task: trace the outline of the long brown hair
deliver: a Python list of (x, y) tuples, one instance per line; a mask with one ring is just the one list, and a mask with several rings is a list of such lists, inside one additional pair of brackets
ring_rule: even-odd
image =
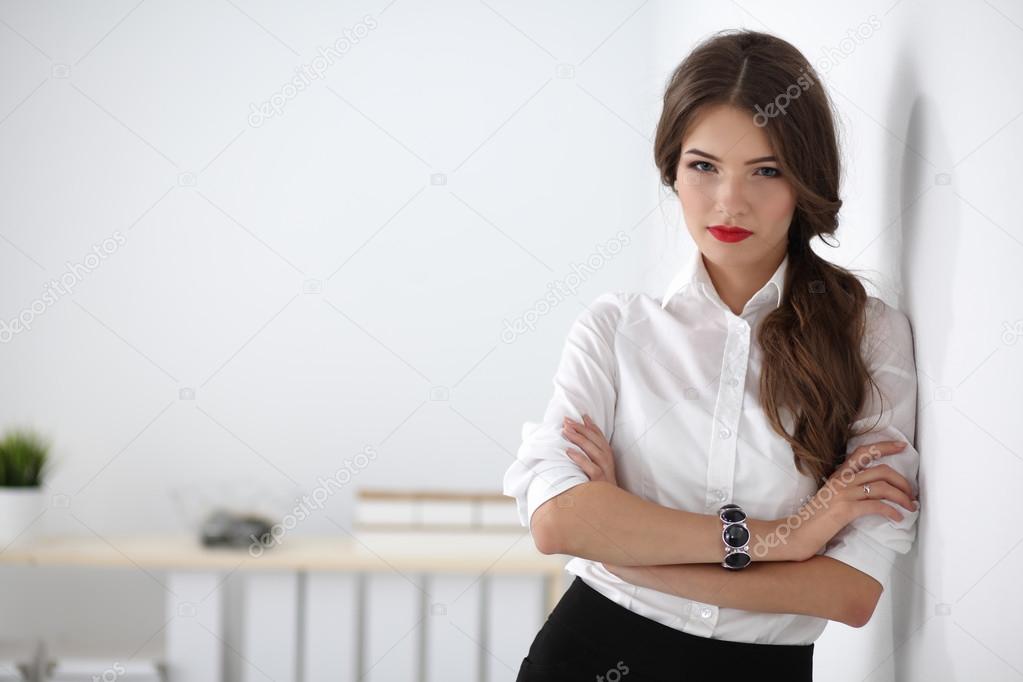
[[(654, 156), (663, 183), (674, 191), (683, 138), (699, 109), (724, 103), (749, 112), (765, 131), (782, 172), (796, 190), (796, 206), (788, 235), (789, 262), (781, 305), (764, 318), (757, 333), (764, 355), (760, 386), (761, 401), (771, 426), (793, 447), (796, 469), (822, 483), (844, 459), (852, 426), (874, 382), (861, 355), (868, 295), (856, 275), (817, 256), (809, 245), (814, 236), (832, 236), (838, 227), (840, 158), (831, 102), (815, 71), (799, 50), (776, 36), (755, 31), (723, 30), (702, 41), (675, 70), (668, 82), (654, 144)], [(780, 415), (786, 409), (793, 429), (788, 433)]]

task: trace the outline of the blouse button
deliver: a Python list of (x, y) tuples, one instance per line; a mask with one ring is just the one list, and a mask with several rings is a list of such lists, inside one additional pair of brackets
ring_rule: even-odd
[(712, 610), (708, 607), (703, 607), (700, 613), (700, 615), (704, 618), (709, 618), (712, 614)]
[(738, 383), (739, 383), (737, 379), (733, 377), (734, 378), (729, 379), (728, 384), (733, 387), (738, 385)]
[(731, 434), (730, 430), (728, 428), (724, 428), (720, 430), (719, 435), (721, 439), (728, 439)]

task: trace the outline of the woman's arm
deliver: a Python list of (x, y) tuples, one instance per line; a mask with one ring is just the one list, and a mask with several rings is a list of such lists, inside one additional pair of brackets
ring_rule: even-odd
[[(665, 507), (646, 500), (608, 482), (597, 480), (577, 485), (540, 505), (534, 514), (533, 531), (539, 550), (546, 554), (560, 554), (629, 566), (688, 564), (714, 561), (723, 558), (722, 523), (717, 515), (696, 513)], [(801, 547), (792, 541), (765, 546), (763, 554), (754, 557), (757, 562), (784, 561), (803, 557)], [(785, 520), (746, 519), (752, 538), (766, 537), (776, 533)]]
[[(534, 512), (532, 530), (538, 549), (545, 554), (562, 554), (624, 566), (653, 566), (715, 562), (723, 556), (721, 522), (717, 514), (702, 514), (665, 507), (643, 499), (617, 486), (613, 451), (602, 430), (585, 414), (583, 424), (565, 418), (564, 435), (582, 450), (567, 449), (567, 454), (590, 480), (573, 486), (540, 504)], [(811, 515), (771, 520), (747, 519), (752, 553), (756, 562), (779, 561), (801, 561), (813, 555), (856, 514), (879, 512), (874, 505), (893, 515), (900, 513), (878, 500), (855, 502), (852, 493), (859, 494), (858, 484), (847, 494), (846, 468), (851, 480), (856, 480), (859, 470), (877, 456), (897, 451), (904, 443), (863, 446), (861, 455), (844, 463), (834, 477), (843, 479), (818, 491), (818, 496), (825, 496)], [(889, 496), (898, 494), (905, 504), (910, 504), (904, 490), (892, 487)], [(885, 470), (875, 469), (864, 482), (884, 476)]]
[(830, 557), (817, 555), (803, 561), (755, 562), (741, 570), (727, 570), (719, 564), (687, 564), (652, 566), (621, 566), (604, 564), (605, 568), (627, 582), (685, 598), (722, 607), (762, 612), (802, 614), (834, 620), (858, 628), (869, 621), (883, 589), (878, 582), (866, 574)]

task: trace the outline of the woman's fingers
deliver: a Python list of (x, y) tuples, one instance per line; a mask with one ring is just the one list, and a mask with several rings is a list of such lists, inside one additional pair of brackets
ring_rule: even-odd
[(568, 439), (583, 449), (585, 453), (591, 457), (591, 459), (600, 460), (602, 464), (606, 458), (610, 457), (610, 446), (599, 436), (595, 436), (592, 432), (588, 432), (576, 424), (570, 422), (566, 422), (563, 432)]
[(578, 465), (588, 477), (591, 481), (604, 479), (603, 470), (589, 459), (584, 453), (569, 448), (566, 452), (570, 459)]
[(565, 432), (576, 439), (574, 442), (587, 449), (588, 453), (590, 449), (597, 450), (601, 449), (599, 442), (594, 439), (590, 434), (576, 426), (571, 425), (565, 426)]
[(571, 430), (582, 435), (595, 448), (602, 451), (610, 449), (601, 431), (592, 422), (580, 424), (566, 418), (566, 426)]
[(589, 427), (598, 435), (600, 439), (606, 442), (606, 438), (600, 429), (592, 419), (586, 414), (583, 415), (584, 424)]
[(884, 516), (897, 523), (902, 521), (904, 516), (900, 511), (880, 500), (865, 500), (859, 503), (860, 511), (861, 512), (858, 516), (873, 514)]
[(915, 497), (912, 486), (908, 480), (893, 468), (886, 464), (880, 464), (861, 471), (853, 476), (850, 485), (854, 485), (861, 486), (866, 483), (870, 483), (874, 481), (884, 481), (900, 490), (911, 499), (915, 499)]
[(566, 451), (572, 460), (579, 464), (592, 480), (596, 480), (594, 474), (586, 468), (580, 460), (586, 458), (588, 466), (595, 466), (599, 471), (599, 478), (616, 484), (613, 455), (610, 446), (604, 438), (602, 432), (584, 414), (584, 418), (589, 424), (581, 424), (565, 417), (563, 433), (566, 439), (579, 447), (582, 452), (573, 455), (571, 451)]
[(862, 486), (856, 491), (857, 499), (866, 499), (877, 500), (882, 499), (889, 500), (898, 504), (908, 511), (916, 511), (916, 507), (907, 494), (898, 488), (883, 480), (875, 480), (868, 483), (870, 493), (866, 494)]
[[(606, 473), (607, 463), (603, 452), (584, 436), (570, 429), (566, 428), (564, 432), (567, 439), (582, 450), (582, 455)], [(566, 450), (570, 455), (572, 450)]]

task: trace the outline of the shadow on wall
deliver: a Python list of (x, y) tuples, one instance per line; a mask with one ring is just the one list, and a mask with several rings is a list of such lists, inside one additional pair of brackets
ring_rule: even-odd
[[(921, 295), (932, 301), (953, 301), (952, 271), (960, 237), (959, 203), (949, 191), (951, 168), (943, 168), (936, 159), (951, 159), (951, 149), (935, 148), (949, 137), (940, 110), (918, 94), (915, 61), (907, 48), (894, 62), (898, 70), (891, 82), (887, 120), (893, 122), (892, 129), (902, 135), (904, 144), (888, 146), (890, 157), (880, 167), (900, 170), (897, 184), (880, 179), (878, 189), (884, 205), (897, 208), (881, 238), (881, 250), (890, 261), (886, 270), (898, 279), (892, 284), (899, 297), (891, 302), (908, 315), (914, 335), (914, 348), (920, 348), (922, 335), (927, 334), (928, 359), (942, 367), (947, 353), (947, 335), (939, 333), (915, 313), (926, 314), (928, 308)], [(903, 645), (926, 627), (930, 619), (945, 613), (942, 595), (947, 592), (942, 585), (926, 585), (925, 564), (919, 557), (929, 554), (921, 545), (927, 538), (928, 515), (922, 513), (917, 531), (917, 539), (909, 554), (897, 556), (892, 579), (891, 632), (875, 631), (871, 650), (884, 653), (891, 651), (892, 680), (912, 679), (916, 670)], [(921, 454), (920, 497), (925, 505), (929, 496), (926, 487), (928, 455), (930, 451), (921, 416), (933, 399), (936, 379), (928, 375), (917, 354), (918, 401), (915, 446)], [(928, 670), (953, 670), (953, 661), (947, 657), (947, 646), (934, 646), (944, 630), (936, 627), (928, 636)], [(923, 222), (922, 205), (930, 203), (930, 211), (944, 215), (942, 239), (922, 239)], [(952, 307), (942, 309), (942, 328), (955, 326)], [(925, 281), (929, 290), (917, 293), (912, 284)], [(927, 158), (919, 150), (929, 148)]]

